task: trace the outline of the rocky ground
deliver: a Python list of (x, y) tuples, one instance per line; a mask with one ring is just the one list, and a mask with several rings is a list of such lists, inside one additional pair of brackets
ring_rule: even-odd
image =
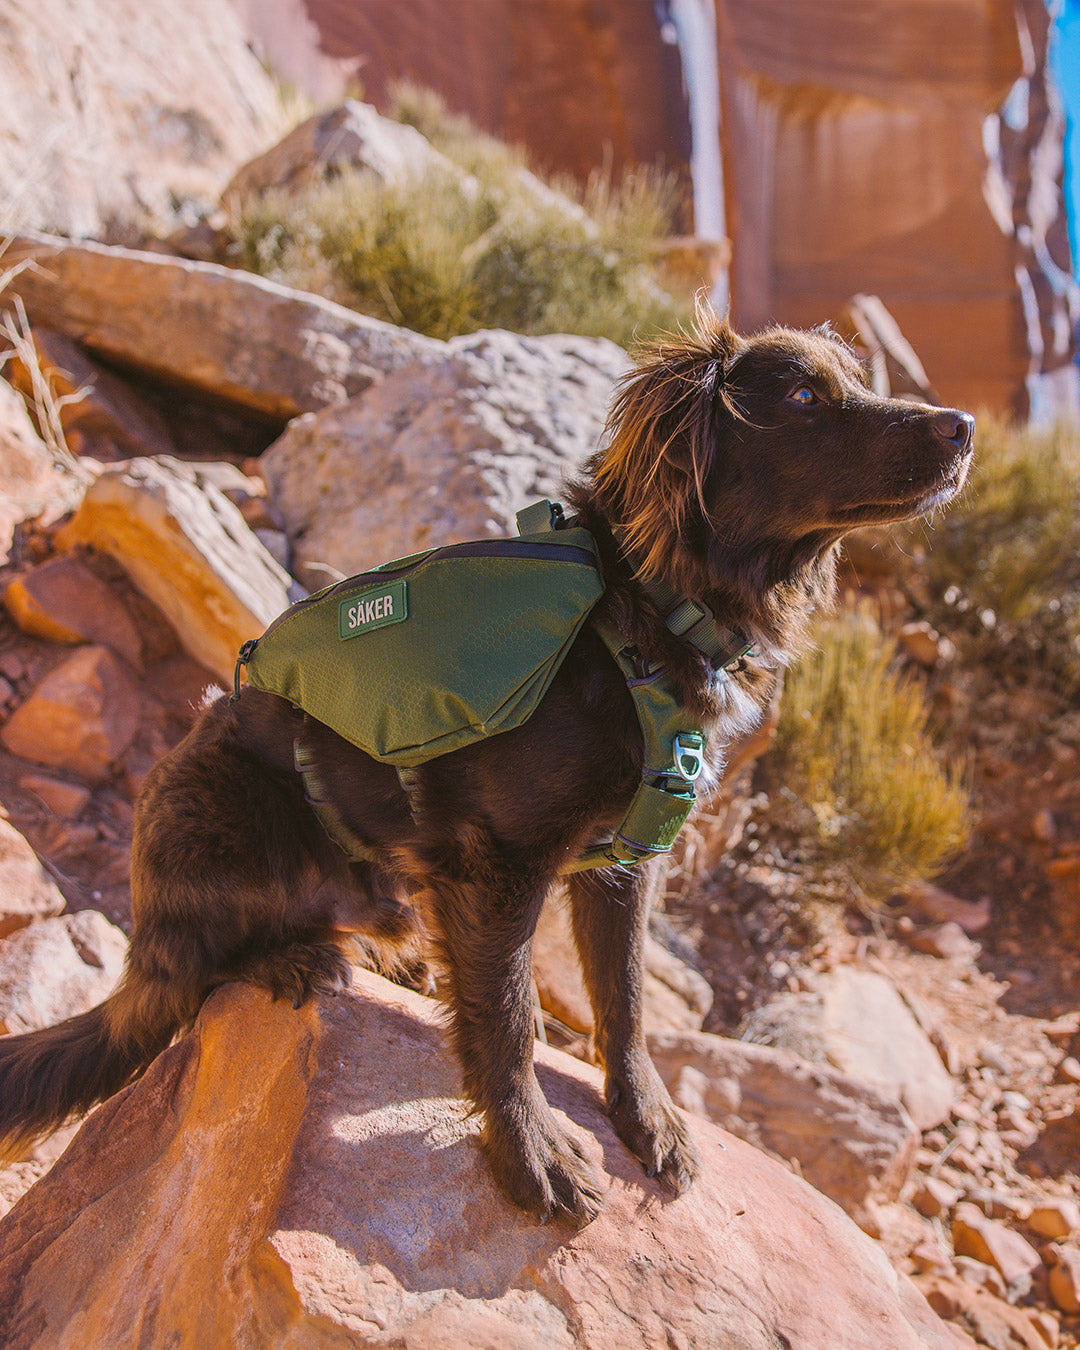
[[(220, 266), (34, 236), (15, 241), (6, 257), (40, 264), (9, 282), (26, 304), (37, 366), (94, 388), (58, 411), (62, 431), (83, 458), (59, 470), (8, 385), (0, 385), (8, 544), (0, 579), (0, 1021), (8, 1032), (42, 1026), (98, 1001), (115, 976), (130, 922), (128, 864), (134, 799), (151, 762), (184, 734), (208, 689), (231, 680), (233, 652), (306, 586), (443, 539), (507, 532), (515, 505), (551, 493), (594, 443), (623, 354), (606, 341), (492, 334), (436, 343)], [(680, 1104), (773, 1154), (844, 1208), (922, 1288), (937, 1311), (992, 1348), (1080, 1344), (1080, 956), (1080, 720), (1031, 663), (991, 667), (969, 659), (960, 631), (947, 633), (900, 552), (887, 552), (870, 585), (853, 572), (850, 585), (876, 601), (930, 690), (940, 724), (968, 757), (979, 822), (969, 850), (944, 877), (899, 896), (867, 895), (814, 848), (761, 737), (689, 833), (648, 946), (646, 1016), (654, 1058)], [(588, 1059), (590, 1017), (557, 904), (543, 918), (535, 968), (547, 1039)], [(7, 1207), (52, 1165), (64, 1135), (0, 1174), (0, 1205)], [(372, 466), (392, 465), (393, 508), (372, 492)], [(25, 360), (12, 382), (31, 390)]]

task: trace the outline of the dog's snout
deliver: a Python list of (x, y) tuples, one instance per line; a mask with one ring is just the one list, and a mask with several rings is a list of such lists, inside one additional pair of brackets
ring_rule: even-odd
[(970, 414), (954, 409), (944, 409), (937, 412), (930, 422), (936, 434), (960, 450), (966, 450), (972, 445), (974, 437), (975, 420)]

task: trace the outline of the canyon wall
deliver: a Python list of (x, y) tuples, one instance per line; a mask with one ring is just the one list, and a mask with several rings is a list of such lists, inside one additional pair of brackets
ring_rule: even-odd
[(930, 0), (869, 6), (859, 0), (823, 0), (811, 10), (785, 0), (718, 0), (728, 207), (734, 242), (732, 285), (737, 320), (748, 328), (772, 320), (806, 326), (834, 314), (853, 290), (878, 294), (893, 312), (945, 402), (1026, 412), (1031, 378), (1070, 361), (1069, 280), (1045, 253), (1049, 239), (1067, 268), (1060, 176), (1061, 127), (1052, 118), (1046, 95), (1046, 10), (1038, 0)]

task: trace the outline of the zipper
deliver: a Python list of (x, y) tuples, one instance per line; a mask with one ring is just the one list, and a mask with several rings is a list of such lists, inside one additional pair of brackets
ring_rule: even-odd
[(295, 603), (275, 618), (258, 638), (247, 640), (242, 644), (234, 670), (234, 691), (230, 701), (235, 702), (240, 692), (240, 668), (249, 662), (259, 644), (285, 622), (307, 607), (336, 595), (342, 597), (392, 579), (404, 577), (432, 561), (448, 558), (507, 557), (541, 561), (570, 562), (597, 566), (596, 559), (590, 549), (570, 544), (535, 544), (513, 539), (505, 540), (475, 541), (441, 547), (411, 557), (401, 566), (390, 564), (347, 578)]

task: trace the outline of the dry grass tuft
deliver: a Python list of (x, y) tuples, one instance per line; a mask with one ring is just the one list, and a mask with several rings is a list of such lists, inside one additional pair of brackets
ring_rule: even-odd
[(903, 530), (905, 548), (922, 543), (927, 551), (921, 567), (937, 604), (933, 622), (959, 638), (974, 660), (1017, 666), (1032, 665), (1069, 695), (1080, 688), (1080, 441), (1075, 425), (1065, 423), (1046, 429), (1021, 428), (985, 415), (978, 419), (976, 462), (963, 498), (924, 536), (925, 524)]
[[(58, 396), (41, 368), (26, 311), (21, 298), (15, 297), (8, 307), (0, 310), (0, 341), (5, 340), (8, 345), (0, 350), (0, 375), (10, 360), (18, 360), (27, 373), (31, 383), (31, 413), (39, 434), (50, 452), (56, 466), (79, 481), (88, 483), (90, 476), (67, 445), (61, 415), (63, 407), (84, 397), (83, 389), (69, 395)], [(0, 234), (0, 294), (20, 272), (34, 263), (25, 263), (3, 268), (3, 256), (9, 242)]]
[(658, 286), (651, 264), (652, 244), (666, 233), (677, 201), (673, 180), (647, 173), (627, 174), (617, 186), (608, 175), (596, 175), (584, 191), (561, 183), (558, 193), (526, 172), (521, 155), (448, 112), (434, 95), (406, 88), (398, 90), (397, 116), (418, 127), (451, 162), (448, 169), (390, 185), (361, 172), (344, 173), (297, 194), (272, 193), (247, 205), (233, 224), (241, 264), (261, 274), (323, 295), (378, 318), (440, 338), (485, 328), (503, 328), (530, 334), (564, 332), (607, 337), (628, 346), (640, 332), (676, 327), (688, 314)]
[(971, 823), (969, 797), (959, 774), (943, 765), (928, 730), (928, 712), (920, 684), (894, 671), (895, 650), (865, 612), (834, 620), (822, 628), (819, 648), (790, 672), (785, 682), (775, 754), (786, 785), (812, 813), (823, 854), (843, 861), (858, 883), (870, 889), (898, 886), (933, 875), (964, 846)]

